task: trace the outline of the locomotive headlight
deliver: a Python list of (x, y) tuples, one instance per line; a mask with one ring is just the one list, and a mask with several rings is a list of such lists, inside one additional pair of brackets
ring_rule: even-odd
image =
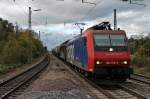
[(110, 53), (111, 52), (115, 50), (112, 48), (109, 49)]
[(97, 66), (98, 65), (104, 63), (101, 61), (96, 61)]
[(100, 61), (96, 61), (96, 64), (100, 64)]
[(124, 65), (125, 64), (129, 63), (127, 61), (123, 61)]

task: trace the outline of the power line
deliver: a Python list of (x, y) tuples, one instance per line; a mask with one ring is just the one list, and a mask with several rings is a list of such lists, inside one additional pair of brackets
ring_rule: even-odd
[(82, 33), (84, 29), (84, 25), (87, 25), (84, 23), (75, 23), (75, 24), (80, 30), (81, 36), (82, 34)]
[[(14, 6), (15, 6), (19, 8), (20, 9), (14, 10), (17, 11), (19, 13), (18, 16), (21, 16), (26, 17), (23, 19), (27, 19), (26, 18), (28, 15), (28, 14), (23, 8), (23, 6), (21, 6), (16, 2), (15, 1)], [(24, 15), (21, 15), (22, 14)]]
[(84, 0), (82, 0), (82, 3), (86, 3), (96, 5), (96, 3), (88, 2), (87, 2)]
[(89, 16), (93, 11), (103, 0), (100, 0), (100, 1), (96, 3), (96, 5), (89, 10), (89, 11), (85, 14), (86, 15), (79, 20), (83, 20), (88, 17), (89, 17)]
[[(16, 0), (12, 0), (15, 2), (16, 2)], [(33, 1), (35, 0), (31, 0)]]
[(41, 11), (41, 9), (32, 10), (31, 6), (30, 8), (29, 6), (29, 10), (28, 23), (28, 29), (31, 30), (32, 30), (32, 12), (35, 11)]
[[(91, 8), (85, 15), (85, 16), (78, 20), (81, 21), (85, 19), (85, 18), (89, 17), (89, 16), (92, 12), (103, 0), (100, 1), (96, 3), (95, 3), (94, 7)], [(82, 34), (82, 33), (84, 29), (84, 25), (85, 25), (87, 24), (83, 23), (76, 22), (75, 24), (80, 30), (81, 36)], [(84, 3), (84, 0), (82, 0), (82, 3)]]
[[(133, 4), (140, 5), (146, 7), (146, 4), (137, 3), (140, 1), (145, 1), (143, 0), (120, 0), (124, 2), (130, 2), (128, 3)], [(135, 1), (137, 2), (134, 2)]]

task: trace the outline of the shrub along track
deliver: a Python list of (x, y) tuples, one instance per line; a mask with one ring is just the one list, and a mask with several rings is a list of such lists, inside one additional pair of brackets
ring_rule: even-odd
[[(142, 94), (139, 92), (139, 90), (135, 90), (137, 86), (139, 87), (139, 85), (135, 85), (136, 84), (128, 82), (124, 83), (117, 83), (113, 85), (100, 85), (90, 79), (86, 78), (85, 76), (81, 75), (80, 70), (74, 70), (71, 65), (72, 64), (67, 63), (62, 60), (63, 62), (64, 63), (71, 68), (72, 71), (74, 72), (87, 82), (94, 88), (98, 90), (99, 92), (100, 93), (101, 93), (107, 97), (107, 99), (148, 99), (150, 98), (148, 94), (149, 94), (148, 91), (144, 90), (143, 91), (143, 93), (144, 93), (146, 94)], [(94, 94), (98, 95), (99, 94), (93, 93)], [(140, 89), (141, 92), (142, 90), (142, 89)], [(59, 59), (61, 60), (60, 57)], [(134, 89), (133, 87), (134, 86)]]
[(19, 74), (19, 75), (16, 76), (10, 79), (8, 79), (8, 80), (1, 83), (0, 84), (0, 99), (6, 99), (11, 95), (16, 92), (16, 91), (27, 83), (31, 81), (34, 77), (44, 70), (48, 65), (49, 63), (49, 59), (48, 54), (40, 63), (36, 65), (24, 72)]

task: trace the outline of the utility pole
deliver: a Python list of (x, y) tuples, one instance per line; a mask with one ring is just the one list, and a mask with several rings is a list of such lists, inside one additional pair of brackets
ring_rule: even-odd
[(18, 23), (16, 21), (15, 25), (16, 23), (15, 28), (16, 35), (18, 35), (19, 29)]
[(32, 30), (32, 11), (41, 11), (41, 9), (32, 10), (31, 6), (30, 8), (29, 6), (29, 12), (28, 25), (28, 29), (31, 30)]
[(117, 18), (116, 9), (114, 9), (114, 30), (117, 30)]
[(41, 32), (39, 30), (39, 41), (41, 38)]
[(45, 24), (47, 27), (48, 21), (47, 16), (45, 19), (46, 19)]
[(29, 44), (30, 48), (29, 60), (28, 58), (29, 63), (33, 62), (32, 61), (32, 53), (33, 55), (32, 50), (32, 37), (31, 39), (32, 35), (32, 31), (31, 33), (32, 27), (32, 11), (41, 11), (41, 9), (32, 10), (31, 6), (30, 8), (29, 6), (29, 11), (28, 24), (28, 29), (30, 30), (29, 35), (30, 46)]
[(30, 64), (32, 61), (32, 47), (31, 42), (32, 44), (31, 35), (31, 29), (32, 31), (31, 26), (31, 16), (32, 12), (31, 7), (29, 7), (29, 11), (28, 24), (28, 28), (30, 31), (29, 35), (29, 39), (30, 45), (29, 43), (30, 50), (29, 54), (30, 52), (29, 56), (28, 61)]
[(29, 14), (28, 25), (28, 29), (31, 30), (32, 29), (31, 26), (32, 22), (31, 24), (31, 17), (32, 11), (30, 6), (29, 8)]

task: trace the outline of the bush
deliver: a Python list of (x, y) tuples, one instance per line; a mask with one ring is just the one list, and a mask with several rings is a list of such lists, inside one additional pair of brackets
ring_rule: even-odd
[(132, 57), (132, 61), (131, 64), (134, 65), (138, 66), (139, 67), (146, 66), (144, 65), (150, 64), (150, 59), (146, 57), (142, 57), (138, 55), (136, 55)]
[[(43, 46), (41, 42), (42, 41), (40, 41), (34, 37), (33, 32), (34, 34), (34, 31), (22, 30), (18, 30), (17, 34), (15, 33), (13, 24), (8, 22), (7, 20), (2, 20), (4, 19), (0, 18), (0, 56), (1, 54), (0, 61), (0, 73), (2, 73), (8, 70), (17, 66), (17, 65), (24, 64), (28, 62), (30, 57), (35, 58), (40, 56), (41, 55), (42, 55), (43, 50)], [(32, 50), (32, 56), (29, 55), (31, 55), (30, 53)]]
[(41, 42), (42, 41), (36, 40), (38, 39), (33, 39), (33, 41), (32, 41), (34, 46), (32, 48), (34, 49), (32, 50), (33, 56), (34, 58), (39, 57), (43, 52), (43, 46)]
[(4, 46), (2, 53), (2, 56), (3, 64), (16, 64), (14, 63), (18, 64), (20, 62), (18, 61), (20, 54), (20, 46), (18, 42), (14, 39), (10, 39)]
[[(37, 39), (33, 38), (30, 32), (22, 32), (17, 36), (14, 34), (13, 33), (8, 36), (8, 41), (2, 46), (0, 43), (0, 48), (1, 46), (3, 47), (1, 53), (1, 63), (4, 64), (24, 64), (28, 62), (30, 57), (34, 58), (38, 57), (42, 54), (43, 46), (41, 42)], [(30, 54), (32, 50), (32, 56), (30, 56), (31, 54)]]
[(0, 64), (0, 74), (2, 74), (10, 70), (11, 69), (12, 69), (18, 66), (19, 65), (14, 64), (4, 65)]

